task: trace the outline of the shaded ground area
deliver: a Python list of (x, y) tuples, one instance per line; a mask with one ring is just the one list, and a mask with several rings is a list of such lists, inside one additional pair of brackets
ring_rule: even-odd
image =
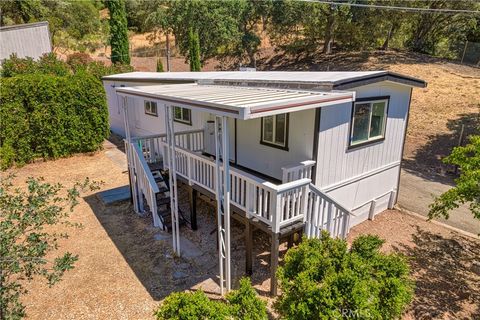
[(385, 250), (404, 253), (409, 259), (412, 272), (416, 282), (415, 299), (403, 319), (480, 319), (480, 262), (478, 258), (480, 254), (480, 241), (462, 236), (445, 228), (393, 210), (389, 210), (377, 216), (375, 221), (368, 221), (353, 228), (349, 237), (349, 242), (360, 234), (367, 233), (376, 234), (386, 240)]

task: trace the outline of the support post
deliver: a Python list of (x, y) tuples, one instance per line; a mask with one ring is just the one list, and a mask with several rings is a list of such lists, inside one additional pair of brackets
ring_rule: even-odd
[(218, 234), (219, 256), (220, 283), (221, 295), (231, 290), (231, 271), (230, 248), (230, 183), (229, 160), (229, 135), (228, 130), (227, 117), (223, 116), (215, 116), (215, 130), (216, 164), (216, 188), (217, 208)]
[(251, 276), (253, 272), (253, 227), (250, 221), (250, 219), (247, 219), (245, 223), (245, 237), (246, 259), (246, 275)]
[(190, 186), (189, 198), (190, 202), (190, 212), (191, 228), (192, 230), (196, 230), (198, 229), (197, 222), (197, 197), (198, 191), (194, 189)]
[(279, 257), (279, 234), (277, 233), (272, 233), (271, 238), (271, 260), (270, 265), (271, 275), (271, 279), (270, 292), (272, 296), (276, 296), (277, 294), (277, 285), (276, 272), (278, 267)]
[(126, 141), (126, 149), (127, 161), (130, 183), (130, 188), (132, 203), (134, 207), (134, 212), (139, 213), (138, 201), (137, 192), (138, 187), (137, 185), (135, 173), (134, 162), (132, 152), (134, 152), (131, 147), (131, 138), (130, 129), (128, 121), (128, 104), (127, 97), (123, 97), (123, 105), (124, 125)]
[(173, 115), (174, 107), (165, 104), (165, 116), (167, 136), (167, 142), (169, 149), (168, 153), (169, 173), (170, 196), (171, 204), (172, 226), (172, 240), (174, 252), (180, 257), (180, 245), (179, 224), (178, 203), (177, 190), (176, 167), (175, 154), (176, 156), (175, 145), (175, 136), (173, 119)]

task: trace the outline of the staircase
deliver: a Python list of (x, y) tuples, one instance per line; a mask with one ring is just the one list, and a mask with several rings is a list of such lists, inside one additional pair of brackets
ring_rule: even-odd
[[(164, 227), (165, 231), (171, 232), (172, 224), (170, 203), (171, 203), (170, 195), (170, 191), (168, 179), (168, 171), (165, 171), (158, 168), (158, 166), (150, 166), (151, 171), (155, 181), (159, 190), (155, 195), (156, 198), (157, 210), (158, 215)], [(179, 207), (179, 216), (180, 220), (179, 222), (180, 226), (184, 225), (189, 222), (185, 217), (181, 209)]]

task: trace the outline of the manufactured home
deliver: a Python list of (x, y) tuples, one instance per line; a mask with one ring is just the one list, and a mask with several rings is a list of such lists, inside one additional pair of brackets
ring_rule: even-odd
[[(424, 80), (385, 71), (362, 72), (183, 72), (161, 73), (136, 72), (106, 76), (103, 80), (108, 100), (111, 130), (125, 138), (133, 202), (136, 213), (150, 212), (154, 225), (172, 232), (174, 251), (180, 255), (180, 223), (184, 220), (196, 229), (196, 198), (199, 193), (217, 201), (220, 276), (222, 292), (230, 289), (230, 218), (236, 218), (245, 224), (247, 273), (252, 271), (252, 228), (262, 229), (271, 236), (272, 294), (276, 292), (274, 276), (278, 262), (278, 246), (283, 239), (291, 240), (293, 234), (302, 232), (309, 237), (317, 237), (322, 230), (327, 230), (334, 236), (345, 237), (350, 228), (393, 206), (396, 202), (402, 154), (413, 87), (426, 87)], [(177, 186), (181, 183), (190, 189), (191, 212), (187, 214), (178, 211)]]

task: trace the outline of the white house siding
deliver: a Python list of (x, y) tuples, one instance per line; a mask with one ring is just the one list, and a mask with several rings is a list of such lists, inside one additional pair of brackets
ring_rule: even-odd
[(353, 219), (352, 226), (366, 219), (372, 205), (372, 200), (376, 201), (373, 211), (374, 214), (386, 210), (391, 191), (397, 188), (400, 163), (410, 96), (410, 87), (388, 82), (354, 88), (358, 98), (381, 96), (390, 96), (386, 127), (385, 140), (372, 144), (348, 150), (348, 144), (352, 107), (351, 103), (321, 108), (321, 114), (316, 176), (316, 185), (328, 193), (346, 207), (361, 215)]
[[(145, 114), (144, 107), (144, 102), (146, 99), (140, 97), (136, 98), (128, 97), (127, 100), (128, 107), (130, 128), (132, 136), (141, 136), (165, 133), (164, 107), (160, 104), (157, 105), (158, 116), (154, 116)], [(108, 81), (104, 81), (104, 87), (107, 95), (107, 99), (110, 117), (110, 125), (111, 131), (125, 137), (124, 123), (122, 105), (122, 98), (115, 93), (115, 88), (122, 85), (127, 87), (132, 86), (158, 85), (158, 83), (151, 83)], [(192, 111), (192, 126), (180, 123), (175, 123), (175, 131), (181, 131), (190, 130), (203, 128), (206, 121), (207, 114)]]
[(315, 110), (306, 110), (289, 114), (289, 122), (288, 151), (260, 144), (261, 126), (261, 120), (257, 119), (244, 121), (237, 120), (237, 163), (248, 168), (255, 170), (278, 179), (282, 179), (282, 172), (281, 168), (285, 166), (297, 164), (302, 161), (312, 159), (313, 147), (313, 138), (315, 118)]
[(36, 23), (20, 25), (8, 26), (0, 28), (0, 61), (9, 58), (11, 54), (15, 53), (20, 58), (30, 57), (34, 59), (37, 59), (46, 53), (50, 53), (52, 51), (49, 31), (47, 22), (39, 22), (41, 23)]

